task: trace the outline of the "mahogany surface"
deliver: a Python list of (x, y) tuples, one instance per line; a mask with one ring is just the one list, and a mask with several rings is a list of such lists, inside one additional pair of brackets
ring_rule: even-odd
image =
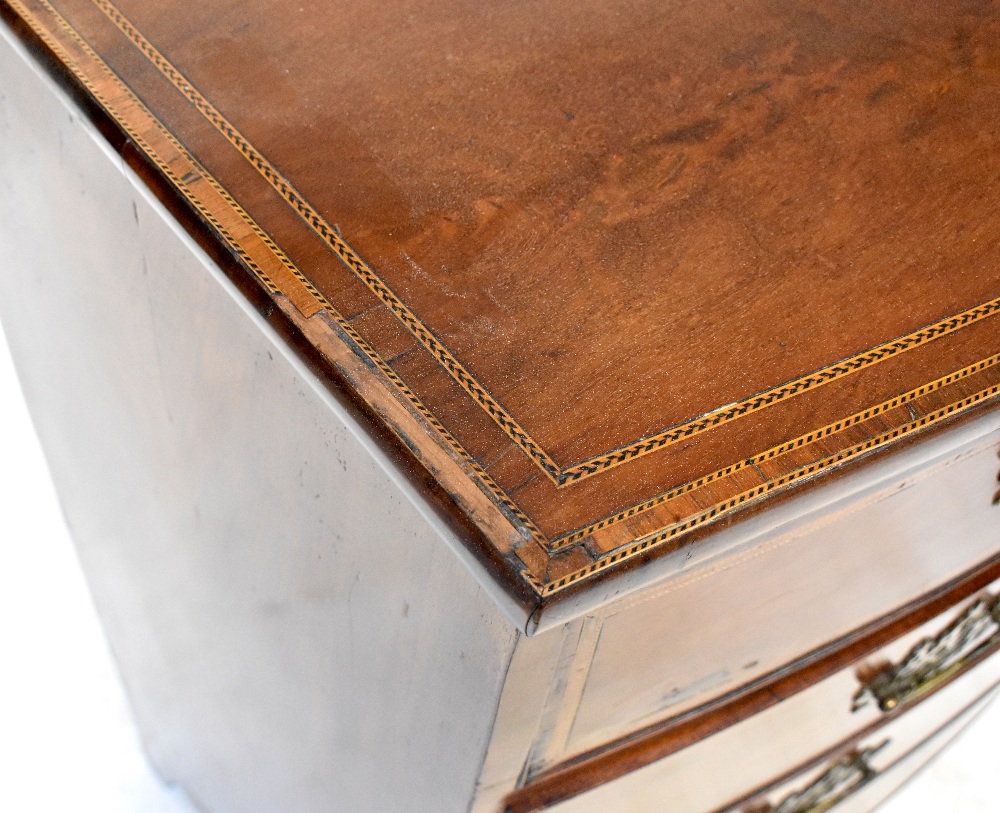
[(412, 452), (494, 547), (510, 572), (543, 599), (647, 552), (674, 546), (694, 529), (802, 480), (993, 399), (1000, 389), (997, 178), (1000, 174), (1000, 10), (995, 3), (751, 1), (747, 2), (447, 4), (400, 0), (378, 5), (204, 1), (152, 4), (126, 0), (6, 0), (6, 7), (37, 35), (163, 177), (255, 276), (317, 354)]
[[(954, 611), (997, 581), (997, 397), (1000, 392), (995, 184), (1000, 52), (997, 4), (755, 2), (646, 4), (387, 5), (145, 4), (130, 0), (0, 0), (0, 75), (13, 77), (0, 96), (0, 169), (6, 184), (4, 316), (17, 332), (81, 549), (158, 768), (218, 811), (290, 809), (642, 810), (660, 785), (699, 812), (780, 789), (886, 723), (921, 741), (998, 679), (1000, 631), (907, 709), (850, 711), (860, 684), (928, 632), (945, 641)], [(726, 764), (741, 740), (760, 743), (755, 762), (706, 787), (704, 766)]]

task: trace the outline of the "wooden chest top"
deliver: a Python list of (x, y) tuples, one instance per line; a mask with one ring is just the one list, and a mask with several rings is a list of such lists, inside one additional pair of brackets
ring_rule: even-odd
[(700, 530), (789, 486), (994, 400), (1000, 386), (1000, 208), (1000, 10), (994, 2), (819, 2), (804, 0), (463, 3), (396, 0), (384, 4), (104, 0), (3, 0), (4, 16), (29, 34), (86, 96), (112, 142), (197, 234), (326, 378), (345, 390), (403, 456), (420, 462), (480, 550), (516, 589), (548, 600), (613, 568), (676, 546)]

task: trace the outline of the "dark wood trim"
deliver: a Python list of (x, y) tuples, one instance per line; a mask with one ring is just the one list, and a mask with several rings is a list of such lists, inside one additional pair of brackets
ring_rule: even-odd
[[(1000, 578), (1000, 553), (980, 565), (937, 589), (849, 635), (806, 655), (792, 664), (748, 685), (667, 721), (643, 729), (600, 748), (592, 750), (540, 773), (506, 800), (506, 813), (533, 813), (647, 766), (768, 709), (788, 698), (853, 665), (948, 610)], [(882, 717), (874, 724), (876, 728), (941, 688), (936, 687), (921, 697)], [(950, 679), (955, 679), (999, 648), (992, 647), (972, 660)]]

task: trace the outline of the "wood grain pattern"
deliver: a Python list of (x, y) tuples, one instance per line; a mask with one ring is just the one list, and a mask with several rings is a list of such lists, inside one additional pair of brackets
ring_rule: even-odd
[(994, 314), (1000, 306), (1000, 299), (987, 302), (860, 353), (729, 406), (715, 408), (702, 416), (583, 462), (561, 468), (475, 377), (371, 268), (367, 266), (339, 235), (261, 152), (197, 90), (186, 76), (179, 70), (108, 0), (93, 1), (172, 83), (224, 135), (302, 216), (334, 252), (340, 256), (413, 333), (424, 346), (472, 397), (539, 466), (560, 485), (594, 474), (728, 421), (733, 420), (809, 389), (832, 381)]
[(721, 3), (579, 8), (544, 1), (531, 9), (470, 10), (403, 0), (375, 11), (346, 3), (333, 10), (336, 26), (303, 10), (277, 14), (264, 2), (152, 5), (121, 0), (9, 0), (8, 5), (33, 29), (256, 276), (321, 355), (340, 367), (363, 399), (491, 540), (507, 567), (544, 600), (636, 558), (681, 545), (691, 531), (921, 430), (994, 401), (998, 393), (996, 313), (1000, 313), (995, 182), (1000, 175), (994, 109), (1000, 97), (1000, 20), (993, 4), (810, 5), (789, 0), (760, 0), (734, 12)]
[(716, 408), (697, 418), (576, 464), (561, 467), (545, 451), (400, 298), (358, 255), (290, 182), (278, 170), (109, 0), (93, 1), (164, 75), (247, 159), (303, 218), (335, 254), (339, 256), (413, 334), (441, 365), (547, 475), (560, 485), (586, 477), (710, 429), (722, 423), (737, 419), (806, 390), (828, 383), (990, 316), (1000, 310), (1000, 298), (984, 303), (816, 371), (756, 394), (735, 404)]

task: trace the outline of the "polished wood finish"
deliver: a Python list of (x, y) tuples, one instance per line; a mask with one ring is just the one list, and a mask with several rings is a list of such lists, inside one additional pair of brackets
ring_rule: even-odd
[[(321, 9), (226, 0), (149, 5), (131, 0), (0, 0), (5, 29), (0, 30), (0, 77), (18, 77), (0, 97), (0, 238), (10, 259), (1, 302), (83, 557), (157, 764), (217, 811), (441, 809), (494, 813), (499, 809), (634, 810), (676, 765), (697, 813), (792, 777), (808, 754), (833, 751), (885, 722), (915, 743), (970, 703), (1000, 664), (991, 647), (964, 665), (946, 689), (883, 716), (815, 702), (836, 684), (845, 703), (882, 658), (905, 658), (922, 624), (1000, 575), (996, 493), (1000, 359), (995, 188), (1000, 15), (993, 4), (826, 4), (792, 0), (584, 6), (550, 1), (485, 9), (397, 0), (376, 9), (349, 3)], [(769, 743), (767, 767), (728, 778), (713, 800), (695, 791), (704, 767), (732, 759), (741, 737)]]
[(1000, 21), (992, 4), (811, 4), (782, 0), (730, 7), (720, 2), (586, 7), (552, 2), (470, 11), (403, 0), (386, 6), (272, 10), (263, 3), (144, 4), (122, 0), (9, 0), (5, 7), (42, 41), (152, 166), (253, 275), (305, 343), (383, 427), (424, 466), (519, 586), (545, 602), (639, 558), (687, 544), (692, 531), (995, 398), (1000, 388), (995, 316), (1000, 310), (992, 191), (998, 172), (995, 122)]
[[(599, 4), (540, 3), (473, 8), (399, 0), (383, 6), (124, 0), (0, 0), (1, 15), (100, 130), (113, 156), (3, 34), (5, 67), (44, 94), (50, 119), (32, 119), (29, 92), (0, 107), (20, 135), (0, 164), (23, 203), (2, 198), (14, 275), (6, 275), (5, 319), (14, 322), (64, 483), (84, 554), (158, 763), (224, 810), (273, 809), (390, 809), (411, 798), (457, 810), (588, 810), (668, 766), (726, 761), (714, 743), (796, 731), (794, 747), (772, 749), (770, 770), (732, 792), (773, 785), (888, 723), (922, 736), (945, 720), (912, 714), (942, 686), (876, 720), (817, 710), (814, 727), (785, 724), (837, 679), (852, 685), (893, 647), (1000, 576), (995, 457), (1000, 368), (997, 208), (1000, 15), (994, 3), (819, 4), (805, 0)], [(972, 700), (961, 691), (998, 664), (991, 645), (949, 677), (947, 717)], [(190, 235), (240, 288), (239, 306)], [(110, 425), (136, 441), (109, 450)], [(100, 494), (86, 489), (116, 460)], [(286, 690), (300, 700), (270, 716)], [(35, 262), (59, 282), (38, 283)], [(230, 465), (225, 478), (204, 457)]]

